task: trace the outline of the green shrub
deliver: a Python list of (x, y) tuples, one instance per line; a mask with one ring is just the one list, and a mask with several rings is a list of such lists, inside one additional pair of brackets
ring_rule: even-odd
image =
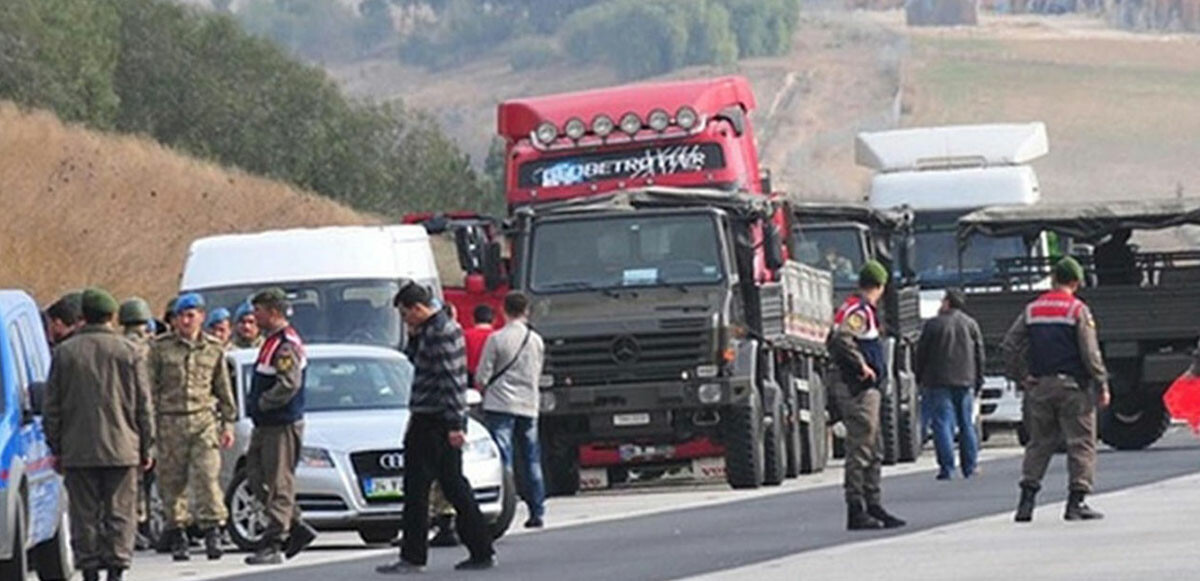
[(559, 61), (562, 57), (561, 50), (558, 45), (552, 38), (542, 37), (524, 37), (509, 43), (507, 47), (508, 55), (508, 62), (514, 71), (524, 71), (550, 65)]

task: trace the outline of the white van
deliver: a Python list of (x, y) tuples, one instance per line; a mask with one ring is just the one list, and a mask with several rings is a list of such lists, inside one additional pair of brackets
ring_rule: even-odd
[(224, 307), (232, 310), (264, 288), (278, 286), (286, 290), (293, 305), (292, 323), (309, 343), (359, 343), (397, 348), (402, 345), (402, 323), (391, 302), (403, 281), (412, 280), (427, 286), (441, 297), (441, 288), (428, 236), (424, 227), (409, 225), (310, 228), (215, 236), (194, 241), (189, 250), (180, 285), (181, 292), (197, 292), (204, 296), (209, 309)]
[[(1020, 237), (974, 237), (961, 255), (956, 235), (958, 218), (978, 209), (993, 206), (1026, 206), (1038, 203), (1041, 193), (1036, 173), (1029, 163), (1050, 152), (1045, 124), (1035, 123), (974, 125), (916, 128), (859, 134), (856, 141), (856, 160), (859, 165), (875, 170), (868, 199), (871, 207), (882, 209), (908, 207), (914, 214), (915, 253), (913, 266), (921, 288), (920, 312), (923, 320), (936, 316), (945, 288), (957, 286), (968, 290), (992, 284), (997, 274), (996, 259), (1046, 255), (1050, 251), (1046, 234), (1030, 241)], [(1001, 376), (987, 376), (980, 405), (985, 424), (1013, 425), (1021, 421), (1020, 401), (1014, 388)]]

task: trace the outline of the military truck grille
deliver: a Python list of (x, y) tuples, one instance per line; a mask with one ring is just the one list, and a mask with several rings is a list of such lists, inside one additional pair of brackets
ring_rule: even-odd
[(603, 385), (680, 379), (683, 371), (690, 371), (700, 364), (712, 362), (712, 348), (710, 344), (710, 333), (700, 322), (699, 328), (679, 329), (685, 325), (676, 322), (661, 325), (669, 330), (634, 334), (556, 338), (547, 341), (546, 373), (553, 375), (558, 386), (569, 377), (571, 385)]

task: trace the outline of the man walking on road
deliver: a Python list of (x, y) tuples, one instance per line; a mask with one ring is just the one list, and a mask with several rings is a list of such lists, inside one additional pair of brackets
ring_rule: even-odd
[(887, 372), (876, 305), (882, 296), (888, 280), (888, 271), (879, 261), (869, 260), (860, 268), (858, 291), (847, 298), (835, 313), (833, 330), (828, 340), (828, 346), (837, 368), (831, 374), (831, 393), (836, 399), (842, 419), (847, 431), (844, 479), (845, 497), (848, 509), (847, 528), (852, 531), (903, 527), (906, 522), (886, 512), (881, 503), (881, 473), (880, 410), (882, 395), (879, 389), (879, 381)]
[(528, 326), (529, 298), (517, 290), (506, 295), (504, 306), (507, 322), (503, 328), (489, 337), (483, 349), (477, 375), (484, 393), (485, 420), (500, 450), (506, 469), (512, 470), (515, 451), (520, 450), (525, 456), (521, 465), (525, 471), (522, 477), (527, 486), (526, 497), (530, 515), (525, 528), (539, 528), (543, 526), (545, 490), (541, 468), (537, 427), (539, 408), (539, 382), (544, 360), (544, 346), (542, 338)]
[(246, 403), (247, 413), (254, 423), (246, 464), (249, 486), (265, 508), (267, 523), (260, 546), (254, 555), (247, 557), (245, 563), (252, 565), (281, 564), (284, 556), (290, 559), (316, 540), (316, 531), (302, 521), (295, 497), (295, 469), (301, 453), (305, 399), (304, 383), (306, 363), (305, 351), (300, 337), (287, 319), (290, 308), (286, 294), (282, 289), (272, 288), (259, 293), (251, 300), (259, 327), (267, 331), (267, 337), (260, 350)]
[[(236, 409), (221, 342), (201, 331), (205, 317), (203, 297), (190, 292), (178, 298), (176, 305), (174, 332), (155, 339), (150, 352), (149, 369), (157, 413), (158, 433), (162, 451), (156, 474), (163, 502), (166, 534), (175, 561), (187, 561), (190, 557), (186, 530), (192, 517), (205, 535), (206, 558), (213, 560), (221, 558), (221, 530), (228, 517), (219, 480), (221, 457), (219, 450), (232, 447)], [(195, 497), (195, 505), (189, 507), (189, 497)]]
[(100, 569), (106, 569), (108, 581), (119, 581), (131, 563), (134, 548), (138, 473), (151, 468), (154, 441), (153, 406), (142, 353), (129, 341), (117, 334), (112, 325), (118, 306), (113, 296), (100, 289), (87, 289), (80, 299), (86, 324), (70, 342), (61, 344), (53, 354), (44, 410), (44, 430), (57, 470), (64, 474), (70, 501), (71, 542), (77, 568), (81, 570), (85, 581), (98, 581)]
[(377, 572), (387, 574), (407, 574), (423, 572), (428, 556), (429, 505), (430, 486), (436, 480), (456, 511), (458, 533), (470, 551), (470, 558), (456, 565), (457, 570), (481, 570), (496, 566), (491, 533), (475, 499), (470, 484), (462, 474), (462, 448), (466, 442), (467, 412), (466, 400), (467, 380), (465, 345), (461, 328), (444, 310), (434, 310), (430, 292), (420, 285), (410, 282), (397, 293), (394, 302), (406, 324), (413, 330), (406, 352), (415, 369), (410, 406), (411, 415), (404, 444), (404, 488), (403, 537), (399, 561), (375, 568)]
[(965, 296), (959, 289), (946, 290), (939, 316), (925, 323), (918, 343), (915, 362), (915, 372), (928, 404), (922, 407), (932, 413), (932, 429), (939, 467), (938, 480), (950, 480), (955, 469), (954, 450), (954, 435), (956, 428), (959, 435), (959, 452), (962, 473), (965, 478), (971, 478), (976, 472), (978, 449), (978, 438), (973, 421), (974, 409), (973, 395), (982, 388), (985, 357), (982, 335), (977, 322), (964, 312)]
[(1015, 519), (1019, 522), (1031, 522), (1042, 478), (1053, 455), (1064, 440), (1067, 446), (1069, 481), (1069, 495), (1064, 518), (1069, 521), (1102, 519), (1103, 515), (1087, 506), (1083, 499), (1092, 491), (1096, 460), (1096, 404), (1107, 407), (1110, 397), (1107, 382), (1107, 373), (1098, 344), (1095, 320), (1086, 304), (1075, 296), (1085, 273), (1077, 261), (1069, 257), (1058, 262), (1053, 269), (1054, 288), (1028, 304), (1009, 329), (1002, 344), (1008, 377), (1023, 386), (1023, 422), (1029, 431), (1030, 439), (1025, 451), (1020, 499)]

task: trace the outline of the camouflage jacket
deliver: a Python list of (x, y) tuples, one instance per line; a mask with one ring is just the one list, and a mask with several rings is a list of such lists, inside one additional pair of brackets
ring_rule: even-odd
[(256, 349), (260, 348), (264, 342), (264, 338), (260, 335), (256, 336), (252, 341), (247, 341), (235, 333), (231, 342), (232, 347), (238, 349), (247, 349), (251, 348)]
[(189, 414), (206, 412), (213, 413), (221, 423), (221, 430), (228, 429), (236, 419), (236, 410), (222, 344), (216, 338), (203, 334), (198, 342), (193, 342), (173, 333), (154, 339), (151, 345), (148, 367), (156, 411), (161, 415)]

